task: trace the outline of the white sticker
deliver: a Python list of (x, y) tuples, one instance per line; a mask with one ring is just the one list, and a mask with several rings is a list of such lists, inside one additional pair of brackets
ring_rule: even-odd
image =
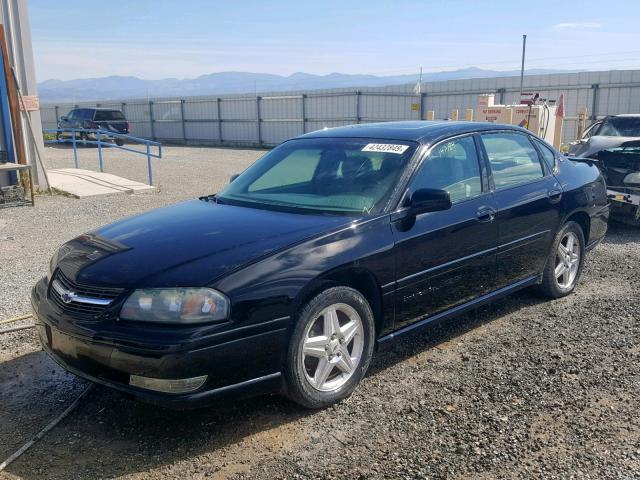
[(399, 154), (403, 154), (409, 147), (408, 145), (392, 144), (386, 144), (370, 143), (365, 146), (361, 151), (372, 152), (378, 152)]

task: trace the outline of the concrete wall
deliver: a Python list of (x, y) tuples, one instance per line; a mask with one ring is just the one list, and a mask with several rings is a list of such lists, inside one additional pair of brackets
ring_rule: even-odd
[[(57, 119), (76, 106), (101, 106), (121, 109), (132, 123), (132, 135), (161, 140), (198, 143), (216, 143), (232, 145), (275, 145), (288, 138), (321, 128), (368, 122), (426, 118), (428, 110), (434, 110), (436, 119), (449, 117), (453, 109), (458, 109), (462, 119), (466, 108), (477, 109), (477, 95), (483, 93), (496, 93), (496, 103), (516, 103), (519, 98), (519, 77), (458, 80), (424, 83), (421, 96), (413, 94), (414, 84), (372, 88), (348, 88), (310, 91), (268, 92), (243, 96), (234, 95), (94, 102), (71, 104), (44, 105), (41, 112), (44, 128), (55, 128)], [(577, 131), (577, 113), (580, 108), (586, 107), (592, 120), (605, 115), (640, 112), (640, 70), (629, 70), (526, 76), (524, 80), (524, 91), (540, 92), (541, 97), (555, 99), (564, 94), (566, 116), (563, 143), (575, 139)], [(417, 103), (422, 107), (417, 112), (411, 106)]]

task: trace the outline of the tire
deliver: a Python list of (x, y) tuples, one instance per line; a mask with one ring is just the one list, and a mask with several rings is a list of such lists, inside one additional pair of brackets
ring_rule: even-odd
[(347, 287), (333, 287), (322, 292), (306, 304), (300, 312), (290, 340), (285, 367), (286, 393), (291, 400), (307, 408), (323, 408), (338, 402), (351, 395), (367, 371), (373, 353), (375, 330), (374, 317), (369, 303), (358, 291)]
[(124, 144), (124, 140), (120, 139), (115, 139), (114, 141), (117, 146), (123, 146)]
[[(541, 293), (550, 298), (560, 298), (569, 294), (574, 290), (582, 272), (585, 255), (585, 243), (583, 231), (580, 225), (573, 221), (569, 221), (560, 229), (555, 238), (543, 272), (542, 283), (538, 286)], [(566, 251), (570, 241), (572, 246), (570, 254)]]

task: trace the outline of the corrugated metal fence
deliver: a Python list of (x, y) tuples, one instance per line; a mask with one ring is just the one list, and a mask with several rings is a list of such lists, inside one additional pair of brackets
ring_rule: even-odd
[[(478, 94), (495, 93), (497, 104), (511, 104), (519, 101), (519, 76), (424, 83), (420, 96), (413, 93), (414, 85), (306, 91), (262, 93), (255, 95), (232, 95), (78, 103), (74, 104), (43, 105), (41, 109), (43, 128), (55, 128), (59, 118), (77, 106), (97, 106), (121, 109), (132, 124), (132, 135), (163, 141), (194, 143), (213, 143), (227, 145), (268, 146), (277, 144), (288, 138), (323, 128), (359, 123), (413, 119), (425, 119), (429, 110), (435, 111), (435, 118), (448, 118), (454, 109), (459, 109), (461, 119), (466, 109), (477, 109)], [(563, 93), (565, 102), (565, 120), (563, 143), (575, 139), (577, 131), (577, 115), (580, 108), (586, 108), (591, 121), (606, 115), (628, 113), (640, 113), (640, 70), (525, 76), (525, 91), (539, 92), (542, 98), (557, 99)]]

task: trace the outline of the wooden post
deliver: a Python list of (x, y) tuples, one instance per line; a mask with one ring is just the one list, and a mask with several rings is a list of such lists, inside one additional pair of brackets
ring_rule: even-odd
[(428, 110), (427, 113), (426, 120), (433, 121), (435, 118), (435, 111), (431, 110)]
[(450, 120), (457, 121), (459, 118), (458, 109), (453, 109), (451, 112)]
[[(17, 90), (13, 78), (13, 74), (9, 60), (4, 26), (0, 23), (0, 46), (4, 60), (4, 67), (6, 82), (8, 99), (16, 157), (16, 163), (26, 165), (27, 161), (25, 146), (23, 137), (21, 116)], [(27, 178), (27, 173), (22, 170), (19, 174), (22, 185), (26, 189), (27, 185), (32, 185), (31, 178)], [(33, 195), (33, 187), (31, 187), (31, 195)], [(35, 161), (32, 167), (35, 168)], [(28, 111), (24, 113), (28, 116)]]
[(473, 109), (466, 109), (465, 114), (465, 120), (468, 121), (473, 121), (473, 116), (474, 112)]
[(554, 133), (553, 145), (556, 149), (560, 149), (562, 143), (563, 127), (564, 121), (564, 117), (556, 117)]
[(577, 140), (581, 138), (583, 133), (585, 129), (585, 125), (588, 111), (587, 112), (587, 107), (581, 107), (578, 112), (577, 138), (575, 139)]
[(22, 124), (20, 116), (20, 108), (15, 83), (11, 80), (13, 76), (8, 58), (8, 53), (4, 27), (0, 23), (0, 45), (4, 59), (4, 67), (7, 85), (8, 97), (10, 108), (16, 154), (17, 163), (23, 164), (27, 164), (26, 155), (22, 131)]

